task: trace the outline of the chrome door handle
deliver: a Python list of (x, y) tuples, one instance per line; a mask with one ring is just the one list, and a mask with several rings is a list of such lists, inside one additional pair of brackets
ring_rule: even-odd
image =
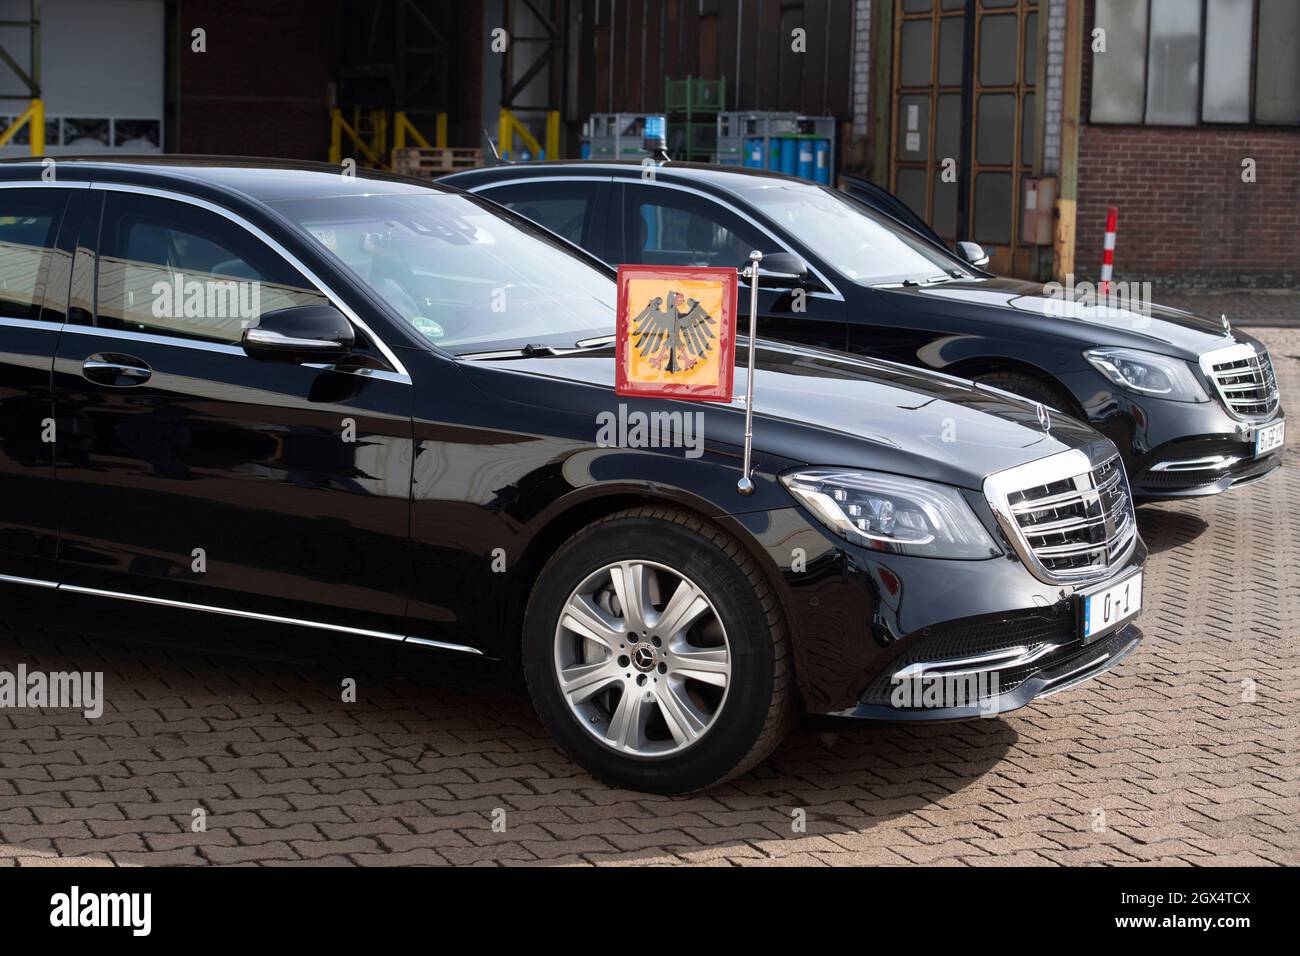
[(142, 360), (124, 355), (100, 353), (89, 357), (82, 363), (82, 374), (88, 381), (115, 387), (127, 387), (142, 384), (152, 377), (152, 368)]

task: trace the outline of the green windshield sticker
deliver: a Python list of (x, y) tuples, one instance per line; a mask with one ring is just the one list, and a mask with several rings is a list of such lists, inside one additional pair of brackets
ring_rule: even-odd
[(414, 327), (422, 334), (431, 339), (437, 339), (443, 337), (445, 333), (443, 327), (435, 321), (424, 317), (416, 317), (413, 321)]

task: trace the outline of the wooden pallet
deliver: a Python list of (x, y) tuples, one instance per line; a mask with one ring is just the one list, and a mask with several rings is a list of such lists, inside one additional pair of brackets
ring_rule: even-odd
[(481, 149), (448, 147), (442, 148), (412, 148), (395, 148), (392, 153), (392, 168), (395, 173), (418, 178), (433, 178), (451, 172), (485, 166)]

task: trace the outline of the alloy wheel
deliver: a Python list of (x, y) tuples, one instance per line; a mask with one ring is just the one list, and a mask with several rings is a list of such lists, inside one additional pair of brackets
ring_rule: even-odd
[(630, 560), (609, 564), (590, 574), (570, 595), (560, 613), (555, 634), (554, 663), (559, 689), (574, 718), (602, 744), (623, 754), (643, 758), (659, 758), (677, 754), (695, 745), (713, 727), (724, 705), (731, 676), (731, 656), (724, 626), (711, 600), (697, 584), (679, 572), (658, 563)]

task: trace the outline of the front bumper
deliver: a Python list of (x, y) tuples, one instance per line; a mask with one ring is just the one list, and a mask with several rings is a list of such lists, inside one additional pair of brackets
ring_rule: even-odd
[[(1256, 458), (1249, 430), (1244, 428), (1242, 433), (1229, 437), (1215, 436), (1168, 442), (1144, 456), (1130, 480), (1134, 495), (1146, 501), (1211, 495), (1267, 477), (1282, 465), (1283, 447)], [(1285, 420), (1285, 414), (1280, 413), (1267, 424)]]
[[(941, 682), (947, 673), (961, 673), (964, 685), (976, 693), (962, 695), (967, 702), (938, 707), (898, 707), (889, 698), (911, 678), (899, 675), (905, 668), (878, 676), (856, 706), (828, 716), (887, 721), (940, 721), (991, 717), (1021, 708), (1033, 700), (1064, 691), (1107, 672), (1131, 654), (1141, 642), (1142, 632), (1133, 623), (1085, 646), (1073, 634), (1060, 644), (1044, 643), (1025, 647), (1022, 653), (989, 661), (992, 654), (977, 654), (958, 659), (924, 660), (924, 664), (949, 668), (925, 672)], [(993, 693), (979, 692), (992, 687)]]
[[(1007, 543), (1003, 557), (976, 561), (943, 560), (885, 554), (846, 544), (805, 517), (800, 508), (735, 515), (728, 518), (766, 551), (792, 636), (796, 680), (808, 713), (886, 720), (955, 719), (1005, 712), (1108, 670), (1130, 653), (1141, 638), (1133, 624), (1084, 645), (1078, 637), (1078, 594), (1104, 586), (1104, 581), (1081, 586), (1043, 583), (1032, 575)], [(965, 666), (999, 673), (996, 693), (967, 707), (898, 707), (891, 698), (894, 675), (914, 665), (952, 662), (999, 653), (995, 667)], [(1139, 537), (1127, 559), (1105, 580), (1117, 582), (1143, 567), (1148, 552)], [(999, 541), (1004, 541), (987, 506), (972, 494), (968, 499)]]
[(1256, 428), (1286, 419), (1281, 405), (1267, 421), (1247, 422), (1228, 414), (1218, 399), (1197, 403), (1175, 402), (1118, 390), (1093, 369), (1060, 376), (1084, 407), (1088, 423), (1114, 442), (1121, 452), (1135, 500), (1150, 501), (1211, 495), (1266, 477), (1282, 465), (1281, 448), (1255, 459), (1252, 437)]

